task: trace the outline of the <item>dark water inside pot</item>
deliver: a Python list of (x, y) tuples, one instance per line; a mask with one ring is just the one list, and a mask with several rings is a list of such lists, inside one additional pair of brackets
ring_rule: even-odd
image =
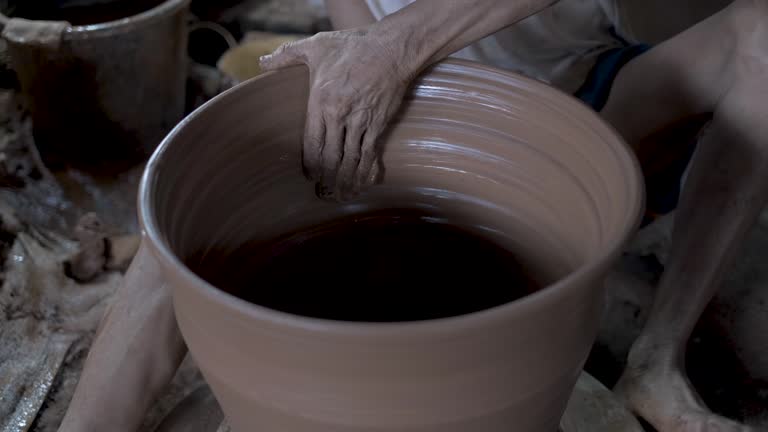
[(281, 311), (304, 316), (346, 321), (389, 322), (434, 319), (471, 313), (516, 300), (540, 288), (534, 277), (526, 272), (515, 255), (485, 238), (453, 225), (437, 222), (428, 214), (415, 210), (390, 209), (351, 216), (286, 234), (268, 241), (246, 243), (232, 252), (223, 253), (214, 251), (192, 255), (186, 262), (196, 273), (218, 288), (252, 303)]

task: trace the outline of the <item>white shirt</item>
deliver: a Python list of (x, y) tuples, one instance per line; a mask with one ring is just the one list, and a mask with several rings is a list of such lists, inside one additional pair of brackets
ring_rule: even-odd
[[(479, 41), (457, 52), (453, 56), (476, 61), (521, 73), (553, 85), (572, 94), (581, 86), (600, 53), (612, 48), (622, 46), (621, 38), (630, 43), (638, 43), (633, 30), (642, 32), (643, 27), (663, 28), (666, 33), (658, 38), (665, 38), (710, 14), (726, 4), (729, 0), (697, 0), (693, 1), (669, 0), (563, 0), (536, 14)], [(379, 19), (408, 5), (415, 0), (366, 0), (374, 16)], [(643, 16), (644, 22), (629, 24), (629, 15)], [(645, 42), (657, 42), (657, 35), (645, 36)], [(655, 18), (649, 22), (648, 16)]]

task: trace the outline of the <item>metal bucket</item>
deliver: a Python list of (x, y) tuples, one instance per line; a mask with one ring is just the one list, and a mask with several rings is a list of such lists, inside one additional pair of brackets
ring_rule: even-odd
[(128, 16), (104, 22), (82, 22), (67, 19), (67, 9), (76, 6), (78, 11), (88, 11), (89, 6), (102, 15), (112, 5), (136, 8), (139, 0), (57, 0), (39, 1), (32, 8), (30, 0), (0, 0), (3, 24), (7, 24), (9, 15), (34, 19), (38, 16), (25, 16), (23, 10), (51, 12), (55, 18), (42, 14), (41, 19), (62, 19), (73, 23), (65, 29), (56, 47), (8, 40), (8, 52), (33, 118), (35, 140), (45, 157), (51, 153), (65, 157), (68, 162), (77, 161), (92, 163), (136, 161), (151, 153), (165, 135), (184, 115), (185, 84), (187, 73), (187, 34), (189, 0), (148, 0), (143, 2), (146, 8)]

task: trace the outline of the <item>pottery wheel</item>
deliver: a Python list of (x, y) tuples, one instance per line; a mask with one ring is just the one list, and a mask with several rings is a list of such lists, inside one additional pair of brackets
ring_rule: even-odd
[[(642, 428), (635, 418), (621, 403), (611, 391), (590, 375), (585, 372), (580, 376), (561, 422), (560, 432), (643, 432)], [(225, 420), (215, 432), (232, 432)], [(161, 428), (161, 432), (181, 430), (187, 430), (180, 427), (170, 427), (165, 429)]]
[(643, 432), (641, 425), (616, 397), (613, 393), (593, 377), (585, 372), (583, 372), (576, 385), (561, 423), (561, 432)]

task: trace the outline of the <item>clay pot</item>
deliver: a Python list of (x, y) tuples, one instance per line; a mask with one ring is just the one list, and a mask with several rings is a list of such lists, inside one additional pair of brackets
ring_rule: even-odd
[[(146, 237), (142, 253), (156, 258), (172, 291), (177, 321), (186, 343), (235, 431), (331, 432), (358, 431), (458, 431), (554, 432), (595, 337), (603, 300), (603, 276), (637, 225), (642, 206), (643, 189), (637, 163), (622, 139), (586, 106), (559, 91), (517, 75), (468, 62), (448, 61), (429, 71), (417, 82), (400, 116), (385, 141), (386, 181), (352, 203), (341, 205), (319, 201), (300, 171), (300, 146), (308, 88), (306, 67), (265, 74), (221, 95), (184, 120), (161, 145), (149, 163), (140, 192), (140, 214)], [(534, 273), (545, 279), (547, 287), (520, 300), (472, 314), (443, 319), (400, 323), (356, 323), (313, 319), (270, 310), (235, 298), (206, 283), (183, 265), (184, 258), (201, 251), (228, 248), (362, 210), (396, 205), (427, 209), (514, 250)]]

